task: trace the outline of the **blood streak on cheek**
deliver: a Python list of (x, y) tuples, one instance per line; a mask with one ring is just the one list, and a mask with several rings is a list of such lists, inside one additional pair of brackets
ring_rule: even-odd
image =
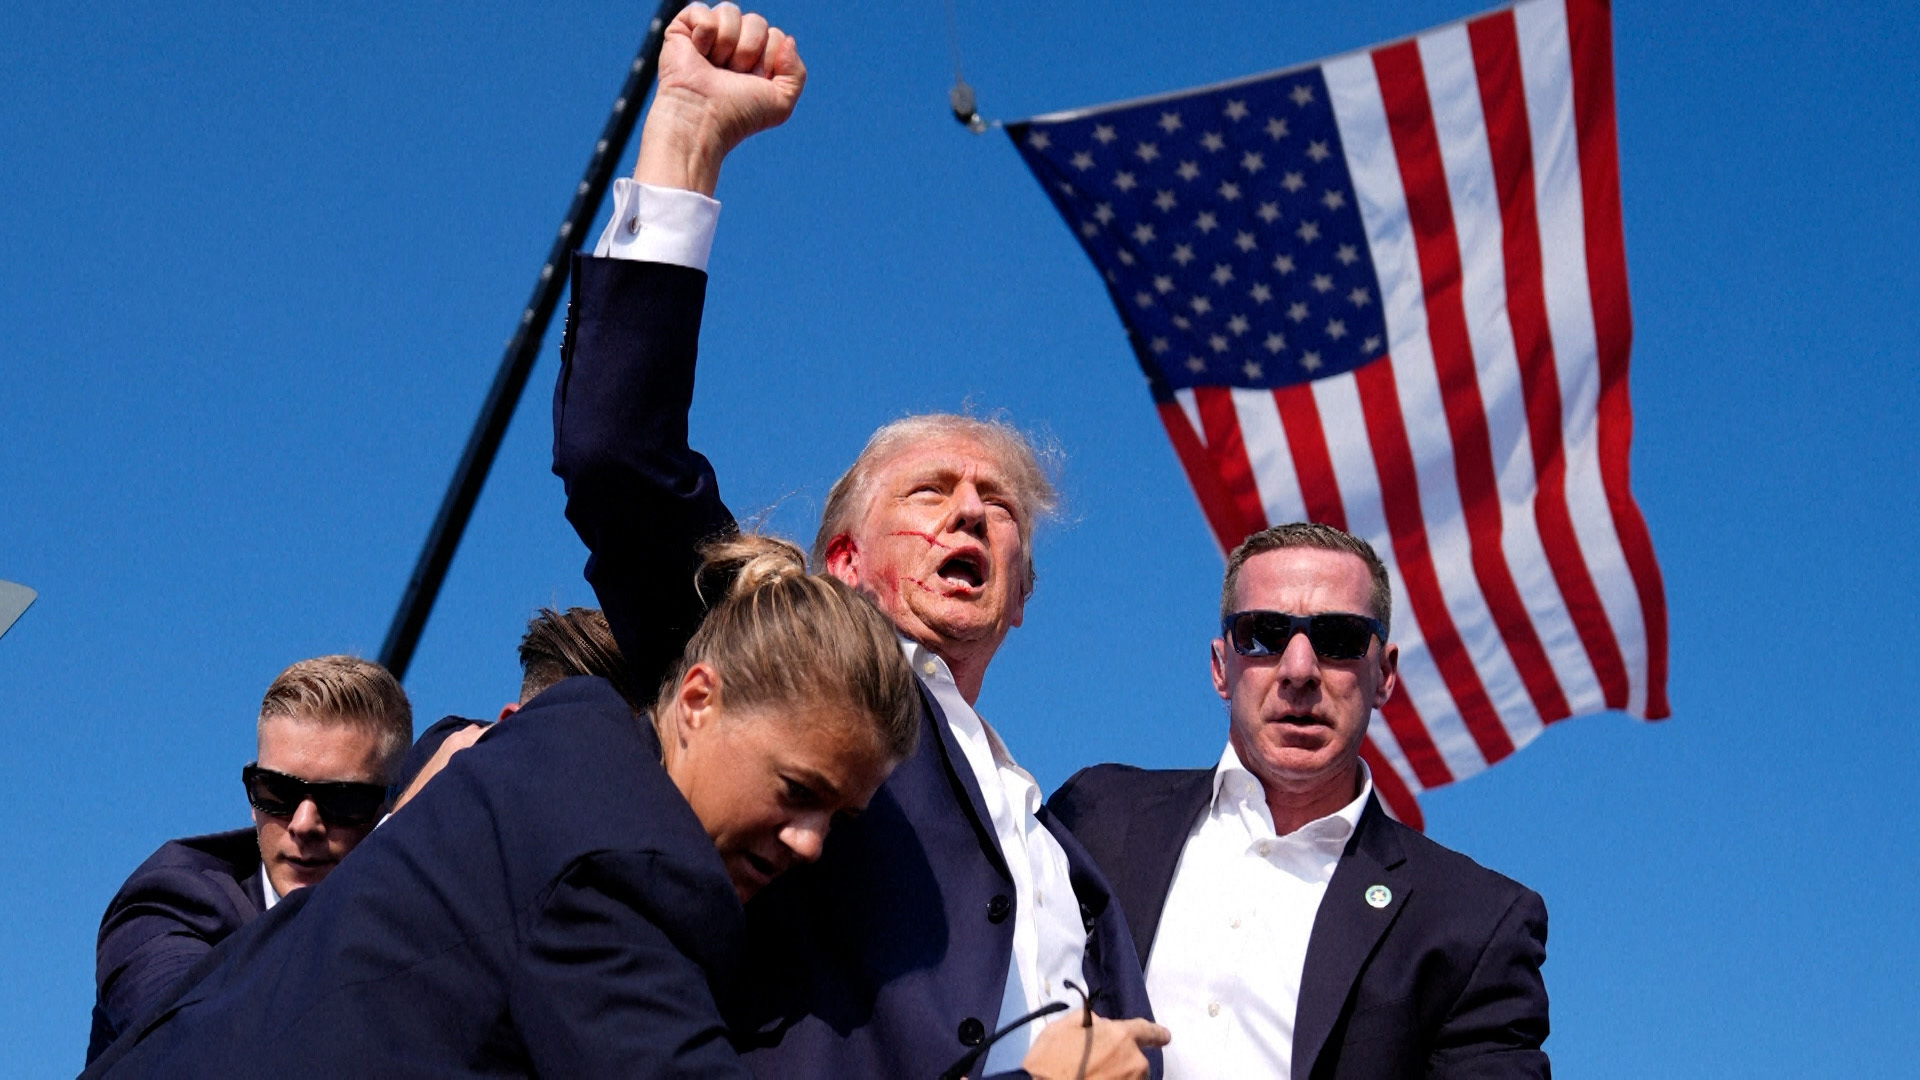
[(898, 530), (889, 534), (895, 536), (908, 536), (920, 538), (931, 546), (943, 549), (951, 549), (952, 546), (941, 542), (932, 533), (914, 530)]

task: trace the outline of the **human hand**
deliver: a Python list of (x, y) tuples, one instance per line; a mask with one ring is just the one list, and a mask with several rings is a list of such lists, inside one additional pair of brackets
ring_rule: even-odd
[(733, 3), (725, 2), (710, 8), (701, 2), (688, 5), (669, 26), (664, 35), (656, 93), (643, 132), (634, 178), (643, 183), (691, 190), (713, 196), (724, 157), (746, 137), (783, 123), (791, 114), (804, 87), (806, 72), (793, 39), (757, 14), (745, 14)]
[(1171, 1039), (1169, 1030), (1146, 1019), (1111, 1020), (1093, 1015), (1091, 1028), (1067, 1019), (1054, 1023), (1043, 1031), (1021, 1064), (1035, 1080), (1074, 1080), (1077, 1076), (1090, 1080), (1146, 1080), (1150, 1068), (1142, 1049), (1165, 1046)]
[(415, 797), (431, 779), (444, 769), (454, 754), (471, 746), (488, 730), (488, 726), (475, 723), (449, 734), (396, 801), (390, 812), (396, 812)]

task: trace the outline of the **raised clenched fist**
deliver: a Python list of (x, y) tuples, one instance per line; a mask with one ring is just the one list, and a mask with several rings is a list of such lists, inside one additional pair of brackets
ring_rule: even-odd
[(685, 188), (713, 195), (724, 156), (747, 137), (786, 121), (804, 88), (806, 72), (793, 39), (758, 15), (743, 13), (733, 2), (711, 7), (695, 2), (682, 11), (665, 31), (656, 95), (645, 125), (635, 178), (645, 183)]

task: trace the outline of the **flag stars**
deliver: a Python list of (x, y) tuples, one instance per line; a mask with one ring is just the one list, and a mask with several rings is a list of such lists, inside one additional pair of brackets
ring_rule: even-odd
[(1333, 319), (1326, 324), (1325, 332), (1328, 337), (1336, 341), (1343, 339), (1349, 333), (1343, 320)]
[(1181, 118), (1176, 112), (1163, 112), (1157, 124), (1164, 132), (1170, 134), (1180, 129), (1183, 125)]
[(1209, 233), (1218, 226), (1216, 215), (1210, 211), (1203, 211), (1195, 220), (1194, 226), (1204, 234)]
[(1300, 361), (1302, 368), (1309, 372), (1317, 371), (1323, 365), (1319, 352), (1310, 350), (1303, 354)]
[(1141, 291), (1136, 293), (1135, 298), (1137, 306), (1143, 309), (1154, 306), (1154, 298), (1149, 292)]
[(1113, 186), (1122, 192), (1130, 192), (1137, 184), (1134, 174), (1128, 171), (1122, 171), (1117, 173), (1113, 181)]
[(1152, 226), (1146, 223), (1141, 223), (1134, 228), (1131, 234), (1136, 242), (1144, 246), (1152, 243), (1156, 238), (1155, 232)]
[(1320, 201), (1329, 211), (1336, 211), (1346, 206), (1346, 198), (1343, 192), (1336, 190), (1327, 190)]
[(1304, 107), (1315, 100), (1315, 95), (1311, 86), (1303, 83), (1295, 86), (1289, 95), (1297, 107)]
[(1260, 204), (1256, 215), (1264, 222), (1270, 225), (1277, 221), (1280, 216), (1280, 210), (1275, 202), (1267, 202)]
[(1286, 254), (1276, 255), (1272, 264), (1273, 268), (1283, 275), (1291, 274), (1295, 269), (1295, 264), (1293, 258)]
[(1290, 134), (1288, 123), (1284, 118), (1269, 118), (1264, 131), (1276, 142)]
[(1271, 300), (1271, 288), (1263, 283), (1253, 285), (1249, 292), (1249, 297), (1259, 304), (1263, 304)]
[(1377, 335), (1370, 335), (1363, 340), (1362, 348), (1364, 353), (1370, 355), (1378, 352), (1381, 348), (1383, 343), (1381, 338)]
[(1206, 368), (1206, 362), (1199, 357), (1191, 354), (1184, 363), (1190, 372), (1197, 374), (1204, 372)]
[(1189, 160), (1181, 163), (1176, 172), (1182, 179), (1190, 182), (1200, 176), (1200, 171), (1196, 163)]
[(1332, 155), (1325, 140), (1315, 140), (1310, 142), (1306, 154), (1316, 163), (1323, 162)]
[(1092, 168), (1094, 164), (1091, 154), (1085, 151), (1074, 153), (1071, 159), (1071, 164), (1078, 170), (1083, 172)]
[(1303, 174), (1297, 171), (1290, 171), (1284, 174), (1281, 184), (1289, 193), (1298, 193), (1305, 185)]
[(1350, 244), (1341, 244), (1337, 250), (1336, 259), (1344, 265), (1350, 266), (1357, 262), (1359, 257), (1356, 248)]
[(1241, 196), (1241, 190), (1238, 184), (1231, 181), (1227, 181), (1222, 183), (1218, 191), (1219, 196), (1225, 201), (1230, 202), (1237, 201)]
[(1244, 336), (1250, 328), (1250, 322), (1244, 315), (1235, 313), (1229, 320), (1227, 326), (1228, 330), (1236, 336)]
[(1171, 275), (1156, 275), (1153, 280), (1153, 284), (1156, 291), (1163, 295), (1172, 291), (1174, 287)]
[(1109, 203), (1098, 203), (1093, 217), (1103, 226), (1110, 223), (1116, 215)]
[(1210, 276), (1217, 286), (1223, 287), (1234, 279), (1234, 274), (1232, 270), (1227, 264), (1222, 263), (1216, 265)]
[(1049, 148), (1051, 144), (1050, 136), (1044, 131), (1034, 130), (1028, 136), (1027, 143), (1032, 149), (1043, 151)]
[(1244, 100), (1230, 100), (1224, 110), (1224, 114), (1227, 118), (1236, 122), (1245, 118), (1249, 112)]
[(1250, 174), (1256, 174), (1266, 167), (1263, 154), (1253, 151), (1249, 151), (1242, 156), (1241, 167)]
[(1210, 152), (1218, 152), (1224, 149), (1225, 141), (1221, 134), (1214, 132), (1204, 134), (1200, 141), (1202, 146)]
[(1303, 221), (1295, 233), (1303, 242), (1311, 243), (1319, 238), (1320, 232), (1317, 223), (1313, 221)]
[(1100, 231), (1100, 226), (1091, 221), (1082, 221), (1080, 228), (1082, 236), (1090, 238), (1096, 236)]
[(1209, 345), (1216, 354), (1227, 352), (1230, 346), (1226, 336), (1215, 334), (1209, 337)]
[(1208, 315), (1212, 309), (1211, 300), (1202, 294), (1191, 298), (1188, 305), (1196, 315)]
[(1181, 244), (1176, 246), (1173, 255), (1174, 260), (1183, 268), (1195, 258), (1191, 244)]
[(1287, 347), (1284, 335), (1273, 332), (1266, 335), (1263, 345), (1271, 353), (1276, 355)]
[(1264, 373), (1262, 366), (1259, 362), (1253, 360), (1249, 360), (1244, 363), (1242, 370), (1248, 380), (1258, 380), (1262, 378)]
[(1236, 235), (1234, 243), (1243, 253), (1251, 253), (1257, 246), (1255, 238), (1251, 232), (1239, 231)]
[(1076, 188), (1069, 182), (1065, 181), (1061, 181), (1056, 185), (1060, 191), (1068, 196), (1072, 196), (1076, 194)]
[(1101, 124), (1094, 127), (1092, 137), (1103, 145), (1111, 144), (1117, 138), (1115, 130), (1111, 125)]
[(1315, 291), (1325, 294), (1333, 290), (1333, 284), (1330, 275), (1324, 274), (1315, 274), (1312, 279), (1311, 283)]
[(1187, 330), (1191, 328), (1191, 323), (1185, 316), (1177, 315), (1172, 317), (1171, 321), (1178, 329)]
[(1370, 291), (1363, 287), (1356, 287), (1348, 293), (1348, 300), (1356, 307), (1366, 307), (1371, 301)]
[(1150, 163), (1156, 160), (1161, 155), (1156, 143), (1142, 141), (1138, 143), (1134, 154), (1145, 163)]
[(1149, 344), (1150, 349), (1157, 355), (1163, 355), (1170, 349), (1170, 343), (1166, 337), (1154, 337)]
[(1304, 302), (1295, 302), (1289, 306), (1287, 316), (1296, 323), (1303, 323), (1308, 316), (1308, 308)]
[(1154, 205), (1163, 212), (1171, 211), (1177, 204), (1177, 199), (1171, 190), (1159, 190), (1154, 200)]
[(1121, 263), (1126, 266), (1133, 266), (1136, 260), (1135, 257), (1131, 252), (1124, 248), (1120, 248), (1116, 250), (1116, 256)]

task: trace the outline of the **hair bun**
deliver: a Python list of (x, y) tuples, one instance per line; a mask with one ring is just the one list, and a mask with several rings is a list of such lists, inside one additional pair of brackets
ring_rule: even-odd
[(723, 596), (728, 599), (740, 597), (782, 582), (807, 576), (806, 554), (795, 544), (775, 537), (746, 533), (736, 533), (709, 541), (700, 549), (704, 561), (699, 576), (703, 583), (731, 577)]

